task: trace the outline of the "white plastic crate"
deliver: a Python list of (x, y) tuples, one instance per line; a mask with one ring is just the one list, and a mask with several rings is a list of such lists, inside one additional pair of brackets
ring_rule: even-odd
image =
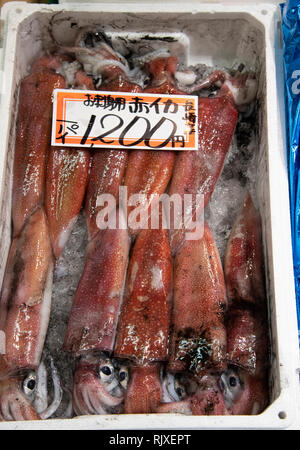
[(140, 2), (134, 0), (126, 2), (63, 3), (59, 5), (31, 4), (16, 2), (6, 4), (1, 11), (2, 30), (1, 93), (0, 170), (1, 182), (0, 215), (0, 252), (1, 256), (0, 277), (1, 283), (10, 243), (10, 223), (12, 172), (15, 124), (18, 87), (23, 77), (27, 74), (31, 64), (50, 41), (49, 26), (60, 43), (72, 44), (75, 34), (74, 22), (78, 26), (101, 25), (117, 45), (119, 36), (133, 34), (176, 35), (173, 50), (182, 62), (193, 65), (200, 62), (208, 65), (233, 67), (241, 61), (259, 74), (259, 131), (260, 143), (258, 171), (257, 196), (262, 219), (269, 308), (272, 358), (271, 365), (271, 404), (262, 414), (254, 416), (186, 416), (173, 414), (84, 416), (68, 419), (52, 419), (34, 422), (0, 422), (0, 429), (214, 429), (268, 429), (287, 428), (293, 425), (297, 419), (298, 382), (297, 378), (298, 360), (298, 340), (291, 250), (288, 184), (283, 130), (284, 122), (283, 83), (280, 38), (280, 11), (278, 5), (271, 3), (258, 3), (248, 4), (232, 2), (220, 3), (183, 2), (167, 1), (163, 3), (152, 1)]

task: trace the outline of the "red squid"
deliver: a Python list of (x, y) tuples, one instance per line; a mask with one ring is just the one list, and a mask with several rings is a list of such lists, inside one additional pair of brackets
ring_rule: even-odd
[[(111, 150), (107, 149), (93, 150), (90, 178), (87, 190), (85, 208), (88, 229), (90, 240), (94, 237), (98, 230), (97, 221), (97, 215), (104, 206), (97, 201), (102, 194), (108, 195), (112, 195), (115, 201), (114, 204), (117, 208), (119, 204), (119, 188), (122, 184), (128, 159), (128, 153), (126, 149), (122, 150), (115, 149)], [(92, 34), (87, 33), (90, 44), (94, 46), (94, 50), (96, 54), (95, 58), (102, 62), (101, 75), (101, 85), (97, 88), (101, 91), (126, 92), (139, 93), (143, 89), (137, 84), (130, 81), (126, 72), (126, 66), (122, 65), (119, 57), (101, 38), (97, 39), (97, 33)], [(107, 210), (108, 214), (112, 211)]]
[(89, 151), (79, 149), (51, 147), (49, 154), (47, 169), (46, 185), (45, 208), (49, 224), (50, 234), (54, 254), (56, 259), (60, 256), (69, 237), (72, 229), (81, 209), (85, 195), (88, 178), (90, 156)]
[(156, 230), (142, 230), (135, 241), (130, 260), (126, 284), (124, 301), (122, 306), (114, 352), (115, 357), (129, 359), (131, 363), (131, 377), (125, 399), (125, 413), (145, 413), (154, 412), (161, 400), (162, 395), (160, 374), (161, 368), (161, 362), (166, 361), (168, 353), (168, 339), (170, 322), (171, 306), (172, 274), (172, 263), (168, 238), (166, 230), (160, 229)]
[(234, 301), (238, 299), (254, 304), (263, 303), (265, 299), (264, 282), (264, 271), (261, 238), (261, 222), (260, 217), (253, 203), (251, 196), (247, 193), (235, 223), (227, 245), (227, 249), (225, 259), (225, 276), (228, 296), (230, 300)]
[[(30, 370), (37, 370), (40, 363), (50, 315), (51, 295), (53, 264), (53, 259), (48, 226), (46, 216), (42, 207), (38, 207), (25, 224), (20, 234), (12, 243), (5, 272), (0, 301), (0, 327), (5, 337), (6, 353), (0, 356), (0, 388), (1, 394), (0, 409), (6, 408), (2, 405), (13, 400), (13, 395), (16, 395), (16, 409), (25, 407), (23, 403), (27, 404), (22, 394), (19, 373)], [(28, 406), (27, 414), (24, 411), (24, 418), (36, 418), (37, 413), (33, 412), (32, 406)]]
[(25, 420), (40, 420), (41, 418), (39, 414), (36, 411), (30, 400), (26, 395), (20, 388), (24, 379), (24, 375), (18, 375), (20, 376), (11, 377), (6, 379), (0, 383), (0, 421)]
[[(174, 166), (173, 174), (168, 195), (179, 194), (183, 200), (185, 194), (192, 195), (193, 210), (192, 219), (194, 224), (196, 216), (201, 217), (201, 213), (206, 206), (213, 192), (222, 170), (234, 133), (238, 118), (238, 106), (242, 104), (241, 96), (245, 103), (250, 102), (255, 94), (255, 84), (253, 80), (251, 95), (245, 95), (248, 91), (247, 78), (243, 76), (233, 78), (228, 76), (223, 72), (219, 71), (198, 85), (193, 87), (190, 91), (195, 91), (209, 87), (213, 84), (222, 83), (221, 88), (214, 97), (198, 97), (198, 150), (178, 152)], [(185, 234), (189, 227), (183, 222), (182, 217), (173, 217), (177, 214), (172, 204), (171, 216), (175, 222), (182, 225), (175, 226), (171, 224), (170, 234), (171, 250), (174, 255), (185, 240)], [(197, 204), (197, 194), (203, 195), (203, 203)]]
[(262, 413), (268, 405), (269, 401), (269, 386), (266, 376), (252, 376), (246, 371), (236, 367), (234, 368), (229, 368), (226, 372), (221, 375), (221, 380), (219, 383), (223, 393), (223, 396), (228, 413), (232, 415), (256, 415)]
[(167, 369), (174, 373), (188, 370), (196, 374), (221, 371), (226, 367), (226, 331), (224, 323), (224, 316), (227, 305), (226, 291), (223, 271), (218, 251), (209, 227), (205, 224), (202, 239), (186, 241), (174, 258), (174, 291), (172, 321), (172, 331), (170, 337), (170, 349)]
[(39, 207), (30, 217), (18, 238), (13, 241), (8, 259), (1, 296), (1, 328), (4, 332), (6, 337), (6, 354), (1, 356), (1, 362), (5, 362), (8, 372), (13, 373), (23, 369), (36, 369), (40, 361), (49, 318), (51, 294), (53, 259), (46, 216), (42, 207)]
[[(76, 221), (82, 206), (85, 195), (88, 179), (90, 159), (90, 154), (88, 150), (74, 148), (58, 147), (50, 147), (47, 164), (45, 195), (45, 208), (49, 224), (50, 234), (54, 255), (56, 259), (59, 257), (69, 237), (74, 224)], [(52, 67), (64, 75), (64, 88), (88, 89), (93, 91), (94, 85), (92, 78), (85, 73), (77, 61), (72, 61), (66, 56), (62, 56), (62, 61), (58, 61), (57, 66)], [(44, 65), (48, 58), (42, 58), (36, 62), (35, 66)]]
[[(103, 221), (109, 219), (111, 213), (114, 214), (119, 204), (119, 189), (122, 183), (128, 157), (127, 150), (114, 150), (102, 149), (93, 151), (91, 165), (89, 180), (86, 192), (85, 209), (85, 213), (88, 229), (89, 239), (93, 239), (99, 231), (98, 220), (100, 214), (104, 212), (107, 216), (103, 217)], [(111, 203), (106, 203), (110, 197), (108, 197), (113, 195)], [(103, 202), (101, 202), (101, 195), (103, 195)]]
[[(104, 401), (102, 409), (97, 410), (99, 414), (105, 408), (105, 399), (102, 394), (104, 389), (101, 378), (94, 377), (95, 365), (99, 368), (99, 362), (102, 358), (100, 353), (105, 351), (111, 354), (114, 346), (119, 313), (123, 297), (123, 291), (128, 260), (130, 242), (124, 218), (120, 210), (120, 217), (115, 229), (100, 230), (88, 246), (85, 265), (84, 269), (75, 294), (64, 342), (64, 349), (77, 357), (82, 357), (78, 360), (74, 379), (73, 398), (76, 410), (84, 413), (89, 407), (87, 403), (84, 407), (78, 400), (79, 396), (78, 391), (87, 392), (86, 395), (92, 395), (95, 389), (96, 378), (99, 384), (98, 388), (99, 396), (98, 402)], [(115, 402), (121, 403), (123, 399), (122, 391)], [(90, 409), (90, 413), (94, 414), (95, 409)], [(91, 364), (90, 358), (94, 358)], [(79, 375), (84, 372), (85, 376)], [(87, 364), (87, 357), (90, 362)], [(104, 370), (112, 371), (108, 368)]]
[[(169, 390), (164, 402), (160, 403), (156, 410), (157, 413), (178, 413), (186, 415), (230, 415), (230, 413), (227, 409), (222, 391), (219, 384), (219, 378), (217, 375), (207, 374), (203, 376), (197, 376), (193, 379), (187, 381), (188, 384), (193, 385), (193, 392), (189, 392), (186, 390), (178, 396), (178, 387), (175, 393)], [(180, 390), (184, 389), (181, 385)]]
[(100, 230), (93, 240), (88, 244), (85, 266), (74, 297), (64, 344), (64, 348), (76, 356), (92, 350), (112, 351), (114, 344), (118, 316), (123, 294), (123, 288), (128, 261), (129, 247), (129, 239), (123, 218), (123, 229), (110, 229)]
[(231, 301), (226, 320), (227, 326), (227, 354), (228, 370), (222, 374), (220, 382), (228, 410), (233, 414), (258, 414), (266, 408), (269, 399), (268, 382), (268, 323), (264, 282), (261, 233), (259, 214), (254, 205), (249, 193), (247, 193), (240, 212), (233, 227), (227, 246), (225, 260), (225, 271)]
[[(147, 222), (151, 213), (151, 205), (154, 199), (160, 197), (165, 191), (170, 181), (174, 165), (175, 155), (173, 151), (153, 150), (132, 150), (129, 155), (128, 164), (126, 171), (124, 184), (128, 190), (128, 198), (134, 198), (130, 196), (141, 194), (137, 200), (140, 212), (140, 218), (138, 224), (130, 220), (130, 214), (137, 205), (130, 205), (128, 208), (128, 222), (130, 233), (135, 237), (140, 230), (147, 227)], [(177, 57), (166, 57), (162, 58), (158, 57), (145, 64), (145, 69), (149, 74), (151, 78), (150, 84), (142, 92), (158, 94), (178, 94), (183, 93), (176, 89), (174, 76), (177, 66)]]
[(123, 406), (124, 392), (127, 388), (128, 376), (128, 368), (126, 364), (121, 364), (111, 359), (104, 354), (98, 354), (88, 353), (77, 359), (73, 383), (73, 404), (74, 410), (77, 415), (88, 414), (97, 414), (120, 413), (123, 411)]
[[(18, 114), (14, 163), (13, 196), (12, 214), (14, 229), (14, 237), (19, 234), (25, 222), (36, 206), (41, 205), (45, 202), (46, 211), (49, 221), (50, 230), (55, 256), (59, 255), (66, 240), (63, 235), (69, 235), (70, 225), (79, 212), (83, 197), (88, 170), (88, 153), (69, 149), (50, 148), (50, 142), (52, 111), (52, 94), (54, 89), (58, 88), (62, 89), (67, 87), (66, 74), (69, 65), (74, 64), (68, 56), (63, 55), (44, 56), (35, 62), (29, 75), (22, 82), (19, 97), (19, 109)], [(90, 89), (94, 88), (92, 81), (76, 64), (73, 79), (69, 81), (73, 87), (79, 87), (81, 83)], [(78, 187), (76, 194), (73, 188), (74, 184)]]
[(34, 66), (30, 74), (22, 81), (19, 96), (19, 103), (16, 132), (16, 138), (14, 160), (12, 203), (13, 235), (18, 236), (22, 229), (26, 220), (37, 206), (42, 204), (44, 200), (46, 166), (49, 149), (51, 129), (52, 111), (52, 93), (55, 88), (65, 88), (65, 81), (63, 76), (55, 72), (52, 68), (52, 66), (56, 68), (61, 62), (61, 57), (48, 57), (38, 61)]

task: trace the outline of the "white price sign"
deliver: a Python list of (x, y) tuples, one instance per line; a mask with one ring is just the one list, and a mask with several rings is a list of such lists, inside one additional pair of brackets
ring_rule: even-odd
[(52, 138), (52, 145), (61, 146), (107, 148), (177, 150), (196, 150), (198, 146), (198, 100), (197, 96), (146, 94), (72, 90), (64, 90), (56, 89), (54, 95)]

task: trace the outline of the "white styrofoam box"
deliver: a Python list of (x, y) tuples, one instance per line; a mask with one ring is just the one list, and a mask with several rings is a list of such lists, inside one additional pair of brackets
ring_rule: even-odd
[(0, 89), (1, 94), (0, 169), (1, 182), (0, 215), (0, 251), (1, 257), (0, 278), (1, 282), (10, 243), (10, 215), (14, 135), (19, 83), (28, 72), (32, 62), (46, 49), (51, 48), (53, 35), (60, 44), (71, 45), (80, 26), (101, 26), (117, 44), (119, 36), (173, 35), (176, 54), (181, 62), (189, 64), (203, 63), (218, 67), (233, 67), (242, 61), (248, 70), (256, 70), (259, 82), (259, 151), (257, 197), (262, 220), (270, 321), (271, 349), (271, 404), (262, 414), (250, 416), (185, 416), (174, 414), (84, 416), (71, 419), (55, 419), (33, 422), (0, 422), (0, 429), (197, 429), (273, 429), (290, 427), (296, 421), (298, 390), (297, 370), (299, 366), (297, 325), (293, 275), (289, 211), (289, 200), (284, 137), (284, 108), (283, 95), (282, 50), (280, 46), (280, 13), (278, 5), (266, 2), (249, 4), (235, 2), (219, 3), (204, 3), (190, 0), (186, 2), (167, 1), (163, 3), (133, 0), (129, 2), (66, 3), (58, 5), (30, 4), (19, 2), (8, 3), (2, 8), (1, 15), (3, 45), (0, 69), (2, 73)]

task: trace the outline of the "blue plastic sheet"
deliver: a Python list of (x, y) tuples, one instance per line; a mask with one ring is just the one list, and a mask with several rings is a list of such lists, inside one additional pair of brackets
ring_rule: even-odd
[(300, 134), (300, 0), (290, 0), (281, 5), (284, 59), (285, 87), (287, 135), (288, 167), (290, 195), (291, 223), (295, 285), (297, 308), (299, 337), (300, 335), (300, 150), (299, 146)]

